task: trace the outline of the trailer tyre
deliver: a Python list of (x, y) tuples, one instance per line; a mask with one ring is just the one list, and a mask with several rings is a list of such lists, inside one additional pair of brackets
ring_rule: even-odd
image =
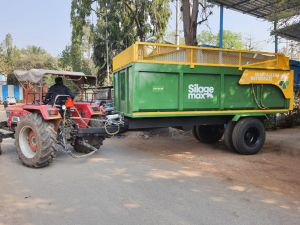
[(217, 142), (222, 138), (224, 131), (224, 126), (222, 125), (197, 125), (193, 127), (193, 134), (196, 139), (202, 143), (213, 144)]
[[(101, 136), (88, 136), (90, 137), (78, 138), (75, 141), (74, 149), (76, 152), (88, 154), (89, 153), (92, 151), (91, 149), (87, 147), (82, 145), (81, 142), (84, 141), (88, 142), (89, 144), (98, 149), (100, 148), (103, 143), (103, 142), (105, 139), (105, 137)], [(103, 126), (103, 123), (101, 121), (97, 120), (91, 120), (89, 125), (91, 126), (89, 127), (99, 127)], [(96, 118), (91, 118), (94, 119), (98, 119)]]
[(50, 122), (44, 121), (40, 115), (36, 113), (29, 114), (22, 120), (17, 124), (15, 135), (16, 143), (16, 150), (19, 158), (23, 164), (29, 167), (35, 168), (39, 168), (48, 166), (53, 160), (56, 154), (57, 149), (57, 145), (56, 140), (57, 134), (54, 128), (54, 124)]
[(255, 154), (259, 152), (264, 144), (266, 135), (265, 133), (265, 129), (263, 124), (262, 121), (256, 118), (246, 118), (239, 121), (234, 128), (232, 138), (233, 144), (237, 152), (241, 153), (239, 154), (250, 155)]
[(235, 150), (235, 149), (232, 138), (233, 133), (233, 129), (234, 129), (236, 123), (233, 121), (231, 121), (227, 123), (224, 133), (224, 143), (226, 147), (230, 150)]

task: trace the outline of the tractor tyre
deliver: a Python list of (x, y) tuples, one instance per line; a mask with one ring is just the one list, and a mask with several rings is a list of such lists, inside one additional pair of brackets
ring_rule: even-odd
[[(103, 143), (103, 142), (105, 138), (100, 136), (91, 136), (89, 137), (84, 137), (83, 140), (87, 142), (94, 147), (98, 149), (100, 148)], [(77, 138), (75, 141), (74, 150), (79, 153), (83, 153), (87, 154), (91, 152), (93, 150), (81, 144), (80, 141), (82, 140), (81, 138)]]
[[(90, 136), (88, 137), (84, 137), (83, 139), (91, 145), (96, 148), (99, 149), (103, 143), (103, 142), (105, 139), (105, 137), (101, 136)], [(91, 152), (92, 150), (89, 148), (80, 144), (80, 141), (82, 141), (82, 138), (77, 138), (75, 141), (74, 149), (76, 152), (83, 153), (87, 154)], [(97, 120), (91, 120), (89, 124), (90, 127), (99, 127), (103, 126), (102, 122)], [(96, 117), (95, 119), (97, 119)]]
[(39, 168), (48, 166), (53, 160), (56, 154), (57, 149), (57, 145), (56, 141), (57, 137), (57, 134), (54, 128), (54, 124), (50, 122), (44, 121), (40, 114), (35, 113), (31, 113), (24, 117), (17, 125), (15, 134), (16, 146), (16, 150), (19, 158), (23, 164), (29, 167), (35, 168)]
[(231, 121), (227, 123), (224, 133), (224, 143), (226, 147), (230, 150), (232, 150), (236, 151), (234, 146), (233, 143), (232, 139), (233, 131), (234, 128), (236, 123), (233, 121)]
[(224, 125), (197, 125), (193, 127), (193, 134), (195, 138), (199, 141), (203, 143), (209, 144), (213, 144), (217, 142), (222, 138), (224, 131)]
[(264, 125), (262, 121), (256, 118), (246, 118), (239, 121), (234, 128), (232, 138), (233, 144), (237, 152), (244, 155), (250, 155), (258, 153), (264, 145), (265, 141), (266, 134), (265, 133), (265, 129)]

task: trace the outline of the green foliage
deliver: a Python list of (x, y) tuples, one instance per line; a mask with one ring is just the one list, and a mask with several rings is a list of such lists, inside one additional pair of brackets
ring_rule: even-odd
[(13, 42), (12, 35), (8, 33), (3, 41), (0, 46), (0, 58), (1, 60), (0, 65), (0, 69), (2, 73), (7, 74), (11, 72), (13, 68), (14, 64), (14, 60), (13, 62), (14, 57), (16, 54), (16, 48), (13, 44)]
[(28, 46), (28, 47), (18, 50), (17, 49), (17, 54), (14, 59), (14, 69), (23, 70), (28, 70), (33, 68), (40, 69), (57, 69), (58, 67), (56, 58), (55, 58), (48, 53), (43, 49), (41, 47), (33, 46)]
[(201, 45), (208, 45), (217, 46), (218, 42), (218, 35), (213, 34), (207, 31), (204, 31), (200, 33), (197, 37), (198, 43)]
[[(115, 0), (108, 1), (104, 0), (72, 0), (71, 12), (72, 34), (72, 43), (70, 51), (73, 70), (82, 70), (84, 67), (84, 58), (90, 58), (93, 51), (92, 57), (98, 69), (99, 80), (103, 81), (104, 76), (107, 65), (111, 65), (111, 61), (114, 56), (132, 44), (137, 40), (144, 41), (151, 37), (158, 39), (162, 38), (165, 31), (170, 14), (169, 7), (169, 0), (123, 0), (125, 1)], [(97, 17), (97, 23), (92, 25), (88, 20), (92, 14)], [(109, 61), (106, 60), (106, 40), (109, 40)], [(108, 22), (106, 27), (106, 16)], [(91, 52), (91, 45), (93, 48)]]
[[(73, 69), (73, 61), (71, 49), (71, 46), (66, 46), (64, 50), (62, 52), (58, 60), (58, 65), (60, 69), (68, 71), (72, 71)], [(76, 70), (74, 68), (74, 71), (80, 71), (86, 74), (95, 74), (96, 72), (95, 66), (92, 59), (90, 58), (89, 58), (80, 59), (80, 69)]]
[(11, 35), (7, 34), (5, 38), (0, 47), (0, 72), (7, 75), (7, 84), (17, 84), (17, 80), (12, 72), (15, 70), (28, 70), (33, 68), (40, 69), (40, 68), (47, 69), (58, 69), (57, 60), (42, 48), (37, 46), (29, 46), (25, 48), (19, 49), (13, 44), (13, 39)]
[[(164, 35), (163, 42), (167, 43), (171, 43), (175, 44), (176, 42), (175, 37), (176, 33), (177, 32), (173, 31), (171, 32), (170, 32)], [(183, 37), (179, 37), (179, 44), (184, 45), (185, 43), (185, 41)]]
[[(231, 31), (227, 30), (226, 29), (223, 33), (223, 48), (234, 49), (245, 49), (246, 45), (246, 44), (243, 40), (243, 38), (241, 34), (239, 33), (235, 33)], [(216, 34), (216, 35), (206, 31), (202, 31), (197, 37), (199, 44), (203, 44), (215, 46), (219, 46), (219, 34)]]

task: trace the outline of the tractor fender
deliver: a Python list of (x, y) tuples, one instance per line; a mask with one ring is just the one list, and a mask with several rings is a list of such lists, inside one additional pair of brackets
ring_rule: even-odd
[(100, 116), (100, 112), (99, 108), (96, 104), (92, 104), (85, 102), (74, 102), (74, 105), (76, 109), (72, 112), (72, 116), (77, 117), (81, 117), (86, 119), (74, 119), (75, 121), (79, 126), (79, 127), (84, 128), (89, 124), (91, 118), (97, 116), (101, 117)]
[(45, 120), (59, 120), (62, 118), (59, 112), (59, 109), (51, 105), (25, 105), (24, 104), (23, 109), (31, 113), (37, 113), (41, 114), (42, 118)]
[(7, 127), (11, 128), (13, 124), (17, 124), (22, 118), (29, 114), (30, 114), (30, 112), (20, 107), (8, 107), (7, 110)]

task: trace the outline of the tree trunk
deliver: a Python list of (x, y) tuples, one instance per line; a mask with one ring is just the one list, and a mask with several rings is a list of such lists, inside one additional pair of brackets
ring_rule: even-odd
[(185, 44), (188, 45), (197, 46), (198, 42), (197, 41), (197, 23), (199, 8), (199, 0), (192, 0), (192, 4), (191, 6), (190, 0), (182, 0), (182, 4), (183, 22), (184, 30)]

